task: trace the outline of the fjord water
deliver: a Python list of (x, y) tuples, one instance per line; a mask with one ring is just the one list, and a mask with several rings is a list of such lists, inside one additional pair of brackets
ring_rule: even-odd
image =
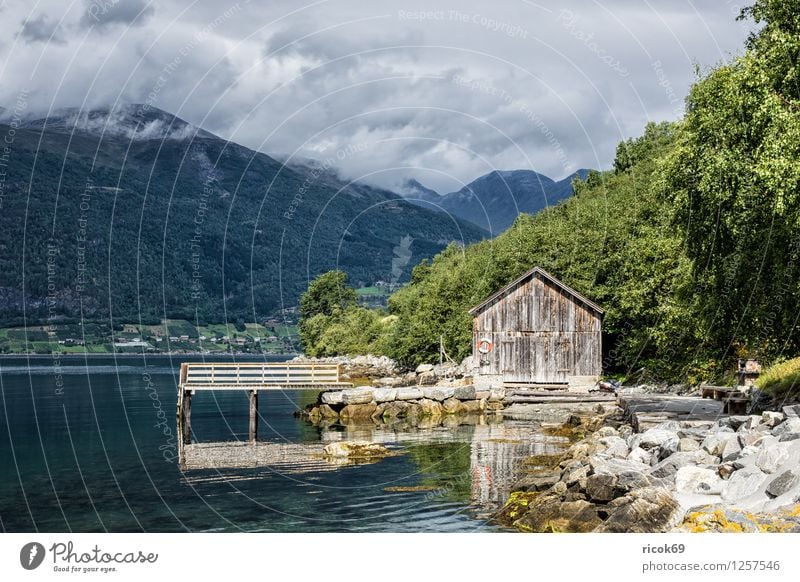
[[(49, 357), (5, 357), (0, 360), (0, 527), (1, 531), (148, 532), (191, 531), (392, 531), (487, 531), (498, 529), (486, 523), (486, 517), (503, 501), (526, 456), (553, 452), (563, 445), (521, 423), (375, 432), (376, 436), (400, 454), (373, 464), (329, 468), (321, 471), (298, 462), (295, 466), (181, 470), (176, 459), (175, 419), (177, 375), (180, 362), (198, 358), (192, 356), (71, 357), (55, 362)], [(295, 410), (316, 398), (316, 393), (275, 391), (260, 394), (260, 442), (312, 444), (349, 437), (342, 426), (322, 430), (292, 416)], [(247, 396), (243, 393), (203, 393), (195, 396), (192, 414), (193, 434), (198, 442), (233, 441), (247, 439)]]

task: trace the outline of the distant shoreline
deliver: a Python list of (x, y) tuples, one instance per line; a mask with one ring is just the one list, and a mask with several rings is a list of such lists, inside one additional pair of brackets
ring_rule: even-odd
[(239, 357), (243, 356), (254, 357), (287, 357), (291, 358), (303, 355), (296, 353), (266, 353), (260, 354), (256, 353), (238, 352), (212, 353), (208, 354), (196, 353), (172, 352), (160, 352), (156, 353), (148, 352), (143, 353), (66, 353), (44, 354), (10, 353), (0, 354), (0, 359), (20, 358), (25, 357), (32, 359), (53, 359), (54, 357), (63, 358), (90, 358), (103, 357), (126, 358), (157, 357), (229, 357), (234, 356)]

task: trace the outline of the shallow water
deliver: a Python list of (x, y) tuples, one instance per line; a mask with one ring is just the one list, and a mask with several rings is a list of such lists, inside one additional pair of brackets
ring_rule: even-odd
[[(294, 411), (317, 398), (314, 392), (265, 392), (260, 395), (259, 439), (270, 451), (284, 444), (281, 455), (257, 466), (238, 466), (233, 462), (182, 470), (176, 459), (175, 416), (178, 365), (188, 357), (84, 357), (62, 357), (58, 368), (50, 358), (0, 357), (0, 527), (4, 531), (327, 531), (433, 531), (494, 531), (485, 518), (505, 500), (510, 486), (519, 476), (525, 456), (558, 452), (563, 441), (537, 433), (529, 423), (515, 421), (400, 431), (375, 427), (318, 429), (292, 416)], [(200, 393), (193, 398), (192, 419), (193, 437), (200, 443), (241, 441), (247, 439), (248, 405), (245, 393)], [(396, 454), (375, 463), (343, 467), (324, 462), (311, 454), (331, 440), (369, 440), (386, 444)]]

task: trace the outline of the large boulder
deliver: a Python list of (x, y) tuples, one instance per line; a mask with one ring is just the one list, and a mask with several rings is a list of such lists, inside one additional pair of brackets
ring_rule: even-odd
[(788, 459), (788, 447), (782, 443), (775, 443), (764, 446), (756, 455), (755, 464), (760, 470), (766, 473), (773, 473)]
[(369, 388), (353, 388), (353, 389), (342, 390), (342, 403), (347, 404), (365, 404), (373, 401), (373, 390)]
[(771, 428), (773, 428), (779, 424), (784, 421), (785, 417), (781, 412), (771, 411), (764, 411), (762, 414), (762, 424), (764, 424)]
[(446, 414), (463, 414), (468, 412), (467, 407), (459, 400), (455, 398), (449, 398), (444, 400), (442, 404), (442, 408)]
[(650, 466), (644, 464), (636, 461), (606, 457), (602, 455), (595, 455), (589, 458), (589, 464), (594, 475), (614, 475), (618, 476), (624, 473), (646, 474), (650, 470)]
[(347, 404), (339, 413), (339, 417), (342, 422), (371, 420), (371, 418), (377, 408), (377, 403), (371, 402), (367, 404)]
[(670, 531), (682, 521), (684, 513), (680, 505), (666, 489), (654, 487), (646, 487), (641, 489), (634, 490), (622, 497), (613, 500), (608, 506), (609, 517), (593, 531), (597, 532), (626, 533), (662, 533)]
[(772, 435), (778, 436), (789, 433), (800, 433), (800, 418), (791, 417), (777, 425), (772, 431)]
[(749, 496), (756, 492), (760, 487), (766, 478), (766, 474), (756, 467), (743, 467), (735, 472), (730, 477), (725, 488), (722, 493), (722, 500), (728, 503), (732, 503)]
[(343, 396), (342, 391), (329, 391), (321, 393), (321, 402), (328, 405), (337, 405), (343, 403)]
[(432, 371), (427, 371), (416, 375), (417, 384), (421, 386), (429, 386), (437, 384), (437, 378), (436, 374)]
[(660, 478), (670, 477), (676, 474), (679, 469), (695, 462), (695, 454), (688, 452), (677, 452), (667, 457), (655, 465), (650, 469), (649, 474), (655, 477)]
[(587, 479), (585, 491), (590, 500), (597, 503), (605, 503), (614, 499), (622, 495), (626, 492), (625, 488), (619, 486), (619, 478), (615, 475), (603, 474), (599, 475), (595, 474), (588, 477)]
[(610, 456), (624, 459), (627, 458), (630, 452), (627, 444), (625, 440), (617, 436), (609, 436), (598, 439), (600, 443), (606, 446), (606, 450), (605, 453)]
[(547, 471), (524, 476), (514, 484), (513, 489), (518, 490), (531, 492), (536, 491), (544, 491), (549, 489), (559, 482), (560, 475), (560, 471)]
[(701, 447), (711, 455), (720, 456), (729, 440), (739, 438), (729, 429), (726, 431), (722, 430), (709, 434), (703, 441)]
[(476, 400), (476, 391), (474, 386), (459, 386), (454, 388), (453, 397), (460, 400)]
[(417, 374), (420, 374), (434, 371), (434, 365), (430, 364), (421, 364), (417, 366), (416, 370), (415, 370)]
[(529, 504), (527, 512), (513, 524), (523, 531), (542, 533), (556, 532), (573, 533), (591, 532), (601, 525), (602, 521), (598, 516), (595, 506), (587, 501), (562, 502), (558, 495), (544, 495), (535, 499)]
[(455, 393), (455, 388), (442, 386), (434, 386), (430, 387), (425, 387), (422, 391), (425, 398), (442, 402), (449, 398), (453, 398)]
[(404, 401), (411, 400), (418, 400), (424, 397), (423, 390), (415, 387), (402, 387), (397, 389), (396, 396), (396, 400)]
[(676, 430), (668, 430), (664, 428), (651, 428), (643, 433), (631, 435), (630, 444), (631, 448), (639, 447), (643, 449), (648, 450), (658, 447), (663, 447), (672, 441), (675, 443), (675, 448), (677, 448), (678, 438)]
[(385, 446), (377, 443), (350, 441), (340, 441), (328, 444), (323, 448), (323, 453), (326, 457), (354, 459), (370, 459), (381, 458), (392, 454)]
[(403, 401), (395, 401), (389, 402), (383, 404), (382, 416), (384, 420), (389, 420), (397, 418), (402, 418), (406, 417), (410, 407), (410, 403)]
[(768, 484), (765, 491), (770, 497), (779, 497), (788, 492), (800, 483), (800, 469), (797, 468), (792, 470), (786, 470)]
[(378, 403), (389, 402), (396, 400), (397, 389), (393, 388), (373, 388), (372, 392), (374, 401)]
[(724, 482), (716, 470), (694, 466), (683, 466), (675, 473), (675, 489), (678, 493), (687, 494), (697, 494), (716, 495), (721, 494)]
[(376, 387), (392, 388), (402, 386), (406, 384), (404, 378), (391, 376), (392, 377), (388, 377), (380, 378), (373, 380), (372, 384)]
[(426, 417), (440, 417), (443, 413), (443, 409), (442, 404), (437, 401), (429, 399), (422, 399), (419, 403), (421, 408), (420, 415)]

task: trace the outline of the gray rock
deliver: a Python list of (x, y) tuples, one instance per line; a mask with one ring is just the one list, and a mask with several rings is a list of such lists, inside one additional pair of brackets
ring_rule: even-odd
[(738, 441), (738, 437), (731, 432), (720, 431), (709, 434), (703, 441), (701, 447), (710, 454), (717, 456), (721, 456), (722, 452), (724, 449), (728, 440), (735, 439)]
[(800, 404), (796, 404), (794, 405), (786, 406), (782, 408), (782, 410), (786, 418), (796, 418), (800, 417)]
[(424, 395), (422, 390), (418, 388), (412, 387), (406, 387), (402, 388), (397, 388), (396, 399), (401, 401), (410, 400), (417, 400), (422, 399)]
[(433, 371), (423, 372), (424, 373), (417, 374), (417, 384), (423, 386), (428, 386), (435, 385), (437, 381), (437, 377)]
[(759, 426), (762, 417), (758, 415), (748, 415), (746, 421), (741, 424), (737, 429), (737, 432), (741, 433), (753, 430), (754, 429)]
[(454, 396), (455, 388), (453, 387), (432, 386), (423, 388), (423, 393), (425, 398), (442, 402)]
[(716, 471), (710, 469), (687, 465), (678, 469), (675, 478), (675, 488), (678, 493), (689, 494), (719, 494), (723, 488), (723, 481)]
[(700, 450), (700, 445), (695, 439), (687, 437), (683, 437), (679, 439), (678, 448), (678, 452), (689, 452), (696, 451)]
[(476, 400), (476, 391), (474, 386), (459, 386), (454, 388), (454, 392), (453, 397), (460, 400)]
[(600, 455), (593, 455), (589, 460), (589, 464), (594, 474), (599, 475), (605, 474), (610, 475), (620, 475), (624, 473), (633, 473), (644, 474), (651, 470), (649, 466), (639, 462), (614, 458), (605, 457)]
[(397, 393), (397, 388), (373, 388), (372, 392), (375, 402), (379, 403), (395, 401)]
[(600, 443), (607, 447), (605, 453), (610, 456), (624, 459), (628, 457), (629, 451), (626, 441), (618, 436), (609, 436), (598, 439)]
[(720, 426), (726, 426), (730, 427), (734, 431), (738, 430), (743, 424), (750, 422), (750, 416), (746, 415), (738, 415), (734, 416), (730, 416), (720, 420)]
[(772, 431), (772, 435), (779, 436), (788, 433), (795, 433), (800, 432), (800, 418), (792, 417), (777, 425)]
[(322, 403), (329, 405), (334, 405), (343, 403), (342, 391), (331, 391), (327, 392), (322, 392), (321, 399)]
[(488, 399), (491, 402), (499, 402), (504, 400), (506, 396), (506, 391), (502, 388), (494, 388), (490, 390), (490, 395)]
[(733, 438), (729, 438), (725, 443), (720, 455), (723, 461), (731, 461), (736, 459), (740, 455), (742, 448), (737, 437)]
[(774, 473), (782, 463), (786, 461), (788, 457), (786, 446), (776, 442), (776, 444), (762, 448), (756, 456), (755, 465), (762, 471), (766, 473)]
[(768, 484), (766, 491), (767, 494), (773, 497), (778, 497), (789, 491), (799, 483), (800, 483), (800, 474), (795, 470), (786, 470)]
[(618, 437), (619, 433), (616, 429), (610, 426), (603, 426), (594, 433), (597, 438), (614, 437)]
[(650, 465), (653, 458), (651, 453), (639, 447), (637, 447), (630, 451), (630, 452), (626, 459), (647, 465)]
[(616, 499), (609, 504), (610, 515), (601, 525), (594, 529), (595, 532), (662, 533), (670, 531), (680, 523), (683, 518), (684, 512), (680, 505), (667, 490), (655, 487), (648, 487), (632, 491), (627, 495)]
[(563, 481), (569, 486), (579, 483), (587, 479), (590, 468), (588, 465), (583, 465), (577, 464), (577, 465), (564, 470), (562, 477)]
[(373, 380), (372, 384), (376, 387), (383, 388), (390, 388), (397, 387), (405, 385), (405, 380), (401, 377), (384, 377)]
[(434, 365), (430, 364), (421, 364), (417, 366), (416, 370), (415, 370), (417, 374), (420, 374), (428, 372), (432, 372), (434, 369)]
[(630, 445), (631, 448), (640, 447), (646, 450), (652, 449), (656, 447), (661, 447), (665, 444), (671, 441), (675, 441), (676, 446), (678, 440), (677, 431), (655, 428), (651, 428), (643, 433), (632, 435)]
[(368, 388), (355, 388), (342, 391), (342, 403), (347, 404), (366, 404), (373, 401), (373, 390)]
[(783, 422), (785, 418), (783, 414), (779, 412), (771, 411), (764, 411), (762, 414), (762, 423), (772, 428)]
[(588, 476), (586, 487), (586, 493), (590, 500), (599, 503), (604, 503), (612, 500), (624, 494), (626, 491), (618, 487), (618, 479), (616, 475), (610, 475), (606, 474), (600, 475), (595, 475)]
[(514, 484), (513, 489), (532, 492), (537, 491), (544, 491), (550, 488), (559, 482), (559, 472), (553, 473), (543, 473), (532, 475), (528, 475), (522, 478)]
[(734, 472), (731, 476), (726, 485), (722, 493), (722, 499), (726, 502), (735, 502), (748, 496), (756, 492), (766, 478), (766, 474), (756, 467), (744, 467)]
[(649, 474), (657, 478), (671, 477), (676, 474), (679, 469), (683, 467), (694, 463), (694, 454), (687, 452), (678, 452), (667, 457), (655, 465), (650, 469)]
[(779, 442), (787, 442), (796, 440), (800, 439), (800, 433), (796, 432), (788, 432), (780, 435)]

